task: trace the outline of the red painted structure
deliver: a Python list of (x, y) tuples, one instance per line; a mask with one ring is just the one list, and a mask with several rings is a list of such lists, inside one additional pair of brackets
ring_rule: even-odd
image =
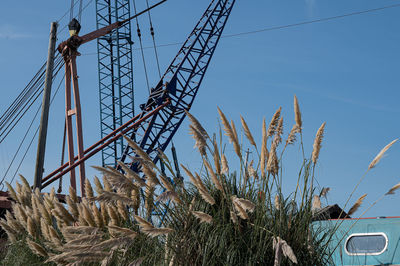
[[(77, 70), (76, 61), (76, 57), (80, 55), (78, 48), (83, 44), (91, 41), (108, 34), (113, 30), (123, 25), (127, 22), (145, 13), (166, 1), (167, 0), (162, 0), (156, 4), (131, 17), (124, 20), (116, 22), (112, 24), (82, 36), (74, 35), (59, 45), (57, 49), (63, 56), (65, 64), (65, 105), (66, 131), (68, 147), (69, 162), (67, 164), (69, 167), (54, 178), (45, 184), (40, 186), (42, 188), (46, 186), (63, 175), (68, 171), (70, 172), (70, 184), (76, 191), (76, 184), (75, 167), (79, 165), (80, 185), (81, 196), (84, 197), (85, 167), (84, 161), (88, 158), (85, 154), (83, 140), (82, 120)], [(76, 125), (76, 132), (78, 155), (75, 157), (74, 148), (72, 117), (75, 115)], [(71, 81), (72, 83), (74, 102), (74, 106), (72, 109), (71, 86)]]
[(87, 160), (108, 145), (115, 141), (122, 136), (133, 129), (138, 127), (143, 122), (157, 113), (162, 109), (168, 105), (171, 102), (167, 99), (165, 102), (153, 110), (142, 113), (136, 116), (126, 123), (87, 149), (82, 153), (85, 155), (80, 158), (78, 156), (74, 158), (74, 164), (66, 163), (51, 173), (42, 180), (43, 181), (42, 188), (46, 187), (63, 176), (64, 175), (72, 170), (79, 165), (83, 164)]

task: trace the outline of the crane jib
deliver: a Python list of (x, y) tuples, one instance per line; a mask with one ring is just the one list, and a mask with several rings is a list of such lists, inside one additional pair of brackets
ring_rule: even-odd
[[(158, 162), (158, 154), (157, 149), (164, 151), (167, 147), (185, 117), (185, 110), (189, 110), (192, 105), (218, 43), (230, 14), (236, 0), (220, 0), (218, 1), (212, 1), (170, 65), (159, 83), (153, 90), (147, 102), (141, 106), (143, 110), (154, 108), (157, 104), (156, 98), (166, 92), (168, 93), (172, 103), (159, 112), (135, 130), (130, 137), (136, 141), (143, 150), (147, 152), (154, 162)], [(122, 161), (135, 155), (130, 147), (126, 147), (121, 160)], [(134, 163), (131, 168), (135, 168)]]

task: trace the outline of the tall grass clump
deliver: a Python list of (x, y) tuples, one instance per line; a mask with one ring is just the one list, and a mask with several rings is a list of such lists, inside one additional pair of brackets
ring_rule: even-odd
[[(17, 183), (15, 188), (8, 185), (9, 193), (14, 200), (12, 213), (8, 212), (0, 224), (7, 233), (10, 243), (6, 260), (10, 261), (15, 255), (14, 250), (23, 248), (41, 264), (74, 265), (184, 265), (331, 265), (327, 243), (332, 233), (329, 229), (323, 235), (310, 229), (314, 215), (321, 207), (320, 197), (327, 193), (328, 189), (317, 190), (314, 186), (315, 174), (323, 141), (325, 123), (317, 130), (313, 146), (308, 156), (302, 140), (302, 119), (298, 99), (294, 97), (295, 122), (288, 134), (284, 134), (282, 108), (277, 110), (268, 124), (264, 118), (261, 128), (261, 139), (258, 143), (244, 118), (240, 116), (241, 130), (218, 109), (223, 131), (232, 147), (232, 153), (222, 137), (222, 129), (218, 142), (216, 135), (210, 135), (195, 117), (187, 113), (191, 123), (189, 128), (203, 166), (197, 172), (182, 164), (186, 182), (182, 182), (168, 158), (159, 150), (159, 157), (165, 166), (167, 173), (158, 167), (136, 143), (127, 138), (127, 142), (135, 152), (134, 162), (140, 173), (131, 170), (129, 166), (119, 161), (120, 171), (107, 167), (95, 167), (103, 176), (101, 180), (95, 176), (93, 186), (88, 180), (85, 184), (85, 198), (79, 199), (72, 187), (63, 204), (59, 201), (53, 189), (50, 193), (42, 194), (37, 190), (33, 191), (25, 178), (21, 177), (22, 184)], [(285, 195), (283, 189), (286, 179), (282, 167), (285, 151), (295, 144), (299, 145), (302, 152), (296, 185), (290, 194)], [(255, 155), (250, 162), (247, 155), (250, 150)], [(243, 142), (242, 134), (248, 140)]]
[[(246, 149), (237, 131), (235, 123), (227, 118), (219, 108), (218, 110), (223, 130), (233, 148), (233, 155), (226, 152), (227, 149), (223, 142), (217, 143), (216, 136), (210, 136), (193, 116), (188, 116), (191, 120), (190, 130), (203, 161), (203, 167), (200, 172), (192, 171), (182, 164), (182, 166), (191, 184), (184, 189), (181, 199), (183, 203), (170, 210), (168, 216), (168, 225), (175, 231), (166, 237), (168, 261), (172, 261), (178, 265), (202, 265), (210, 263), (214, 265), (329, 265), (328, 253), (324, 250), (329, 232), (317, 238), (315, 232), (310, 231), (310, 225), (313, 220), (313, 213), (319, 209), (314, 200), (321, 193), (313, 188), (314, 170), (317, 164), (322, 142), (325, 122), (317, 132), (312, 152), (309, 158), (301, 158), (297, 185), (289, 195), (284, 195), (282, 190), (285, 180), (282, 169), (282, 162), (287, 148), (296, 142), (297, 136), (302, 139), (302, 123), (300, 110), (297, 98), (295, 98), (295, 123), (288, 135), (284, 138), (282, 109), (278, 108), (268, 125), (263, 119), (261, 146), (255, 141), (254, 136), (244, 118), (241, 117), (242, 131), (251, 147)], [(246, 153), (250, 148), (256, 159), (249, 161)], [(298, 144), (304, 150), (302, 141)], [(229, 164), (227, 158), (231, 161), (237, 163)]]

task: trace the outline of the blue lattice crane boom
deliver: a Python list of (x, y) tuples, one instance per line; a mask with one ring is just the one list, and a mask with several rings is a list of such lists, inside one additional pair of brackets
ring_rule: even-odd
[[(219, 41), (236, 0), (213, 0), (210, 4), (168, 68), (155, 88), (151, 90), (150, 96), (147, 102), (141, 106), (142, 110), (152, 110), (162, 103), (166, 98), (170, 98), (171, 104), (161, 110), (149, 120), (139, 126), (131, 136), (150, 157), (157, 163), (158, 155), (157, 149), (164, 151), (167, 147), (176, 132), (186, 116), (185, 111), (190, 109), (197, 94), (200, 86)], [(121, 159), (123, 161), (134, 152), (128, 145)], [(132, 168), (137, 167), (132, 163)]]

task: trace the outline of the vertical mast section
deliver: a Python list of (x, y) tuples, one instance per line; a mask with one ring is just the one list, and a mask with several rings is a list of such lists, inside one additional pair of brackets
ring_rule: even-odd
[(47, 133), (48, 125), (48, 121), (50, 101), (53, 74), (55, 51), (55, 47), (57, 39), (57, 25), (56, 21), (51, 23), (51, 28), (49, 44), (48, 55), (46, 70), (45, 82), (43, 96), (42, 108), (40, 125), (39, 132), (39, 136), (37, 153), (35, 170), (34, 183), (34, 188), (41, 188), (43, 172), (45, 154)]
[[(99, 87), (100, 105), (100, 120), (101, 138), (106, 136), (134, 116), (133, 72), (132, 53), (131, 24), (128, 22), (119, 28), (102, 37), (97, 39), (98, 59)], [(122, 21), (130, 17), (130, 0), (96, 0), (96, 9), (97, 29), (102, 28), (118, 21)], [(102, 165), (116, 167), (116, 160), (121, 157), (125, 147), (122, 137), (115, 142), (111, 144), (102, 150)]]

